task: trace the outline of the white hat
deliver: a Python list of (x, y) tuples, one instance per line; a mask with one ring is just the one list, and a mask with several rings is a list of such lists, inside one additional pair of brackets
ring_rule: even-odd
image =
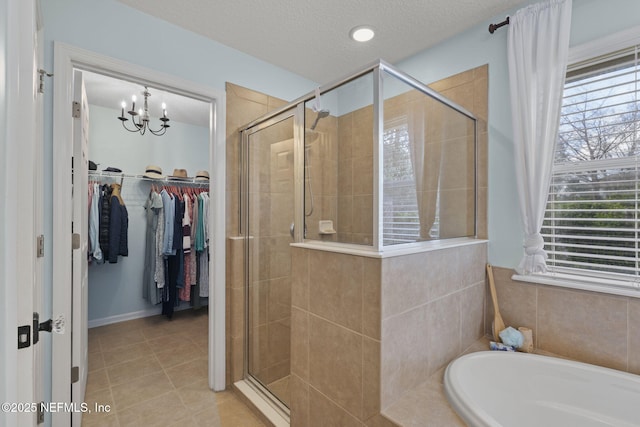
[(195, 180), (198, 181), (209, 181), (210, 177), (209, 176), (209, 172), (205, 170), (201, 170), (196, 173)]
[(146, 167), (145, 173), (143, 176), (147, 178), (156, 179), (162, 179), (166, 177), (162, 174), (162, 169), (158, 166), (152, 165), (150, 165)]

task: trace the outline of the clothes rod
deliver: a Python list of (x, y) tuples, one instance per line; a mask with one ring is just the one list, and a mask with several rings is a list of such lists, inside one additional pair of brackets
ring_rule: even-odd
[(99, 171), (89, 171), (89, 177), (100, 177), (121, 178), (121, 185), (124, 178), (131, 179), (136, 179), (153, 183), (169, 184), (174, 185), (192, 185), (209, 186), (210, 182), (208, 181), (199, 181), (194, 178), (184, 179), (171, 179), (167, 177), (160, 179), (149, 178), (142, 175), (134, 175), (122, 173), (107, 172)]
[(507, 18), (503, 21), (497, 24), (490, 24), (488, 29), (491, 34), (492, 34), (499, 28), (509, 24), (510, 20), (510, 18), (509, 17), (505, 17)]

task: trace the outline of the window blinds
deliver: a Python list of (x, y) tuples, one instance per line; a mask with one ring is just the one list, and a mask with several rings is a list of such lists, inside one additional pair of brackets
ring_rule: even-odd
[(569, 68), (565, 85), (553, 174), (542, 232), (549, 257), (548, 265), (551, 270), (594, 275), (603, 274), (627, 281), (637, 281), (640, 277), (640, 179), (639, 164), (640, 148), (639, 81), (638, 48), (634, 47), (585, 62)]

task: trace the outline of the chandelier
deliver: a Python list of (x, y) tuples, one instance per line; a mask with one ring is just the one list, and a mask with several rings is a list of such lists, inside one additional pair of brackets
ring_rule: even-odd
[(166, 104), (162, 102), (162, 112), (163, 116), (159, 119), (161, 122), (160, 128), (156, 130), (151, 129), (149, 123), (150, 117), (148, 109), (148, 99), (151, 95), (146, 85), (145, 89), (142, 93), (144, 97), (144, 107), (136, 111), (135, 109), (136, 95), (132, 95), (132, 104), (131, 108), (127, 113), (131, 116), (131, 120), (135, 128), (131, 129), (125, 124), (129, 119), (124, 116), (126, 104), (123, 100), (121, 106), (122, 107), (121, 114), (118, 118), (126, 130), (130, 132), (138, 132), (143, 136), (147, 130), (154, 135), (159, 136), (166, 134), (166, 129), (170, 127), (168, 118), (166, 112)]

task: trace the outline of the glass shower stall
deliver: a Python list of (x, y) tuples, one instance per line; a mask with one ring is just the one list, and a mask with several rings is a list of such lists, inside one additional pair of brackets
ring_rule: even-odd
[(476, 118), (465, 109), (383, 61), (376, 61), (348, 77), (324, 86), (241, 128), (241, 156), (240, 234), (244, 238), (245, 314), (245, 379), (285, 413), (290, 405), (291, 328), (292, 274), (291, 245), (309, 245), (331, 251), (379, 253), (419, 247), (432, 241), (476, 236)]

